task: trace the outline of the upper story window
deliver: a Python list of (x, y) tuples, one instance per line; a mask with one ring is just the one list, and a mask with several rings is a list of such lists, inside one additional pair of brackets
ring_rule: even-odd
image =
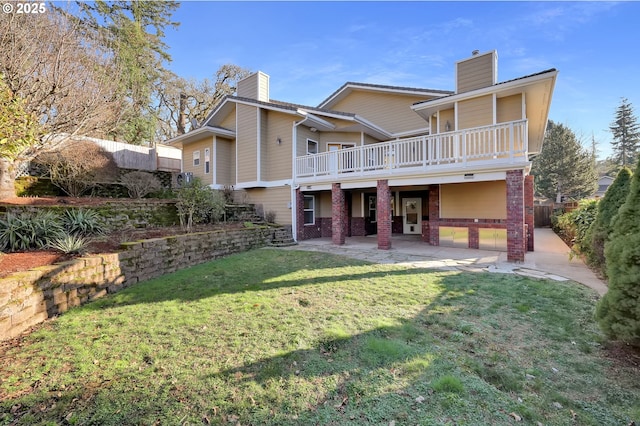
[(193, 152), (193, 166), (199, 166), (200, 162), (200, 152), (201, 151), (197, 150)]
[(310, 139), (307, 139), (307, 155), (316, 154), (318, 153), (318, 142)]

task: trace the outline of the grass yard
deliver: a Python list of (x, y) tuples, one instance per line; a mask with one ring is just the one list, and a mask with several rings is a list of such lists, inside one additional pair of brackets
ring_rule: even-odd
[(611, 356), (593, 319), (596, 293), (574, 283), (559, 283), (501, 274), (449, 272), (371, 264), (321, 253), (261, 249), (225, 258), (147, 282), (69, 312), (41, 326), (32, 334), (4, 345), (0, 353), (0, 424), (98, 424), (102, 425), (261, 424), (498, 425), (519, 424), (570, 425), (627, 425), (640, 419), (640, 375), (636, 362)]

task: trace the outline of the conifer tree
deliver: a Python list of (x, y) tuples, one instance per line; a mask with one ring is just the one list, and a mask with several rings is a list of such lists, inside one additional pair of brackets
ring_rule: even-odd
[(584, 148), (572, 130), (562, 124), (557, 124), (550, 120), (548, 125), (541, 153), (534, 159), (531, 173), (535, 176), (536, 193), (559, 202), (562, 195), (578, 199), (593, 194), (597, 188), (597, 177), (594, 158), (591, 152)]
[(631, 178), (631, 172), (627, 167), (620, 170), (612, 184), (608, 188), (604, 196), (598, 205), (598, 213), (591, 229), (590, 230), (591, 236), (590, 240), (592, 249), (589, 253), (589, 263), (593, 266), (601, 270), (602, 273), (606, 275), (606, 271), (604, 251), (605, 244), (608, 239), (611, 232), (611, 224), (621, 205), (625, 202), (629, 189)]
[(621, 206), (613, 220), (611, 237), (605, 245), (605, 253), (609, 283), (609, 289), (597, 306), (596, 317), (603, 331), (611, 338), (625, 341), (636, 346), (640, 346), (640, 196), (640, 173), (634, 173), (625, 203)]
[(611, 143), (614, 153), (614, 158), (618, 164), (624, 167), (633, 165), (637, 158), (638, 153), (640, 150), (640, 125), (634, 113), (632, 105), (626, 98), (622, 98), (619, 106), (616, 111), (614, 122), (610, 124), (610, 129), (613, 135), (613, 139)]

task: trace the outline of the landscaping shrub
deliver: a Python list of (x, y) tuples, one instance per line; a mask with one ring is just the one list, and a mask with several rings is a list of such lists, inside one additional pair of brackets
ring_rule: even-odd
[(74, 234), (69, 235), (62, 235), (54, 238), (49, 242), (48, 246), (52, 248), (60, 251), (66, 254), (82, 254), (86, 249), (89, 243), (89, 239), (80, 235)]
[(589, 264), (594, 268), (598, 270), (604, 275), (606, 275), (606, 262), (604, 252), (605, 243), (608, 239), (611, 232), (611, 226), (613, 218), (617, 214), (620, 207), (625, 201), (628, 193), (631, 179), (631, 171), (627, 168), (623, 168), (618, 173), (615, 179), (598, 205), (598, 210), (596, 218), (593, 224), (586, 235), (586, 240), (591, 243), (591, 249), (587, 258)]
[(140, 171), (135, 171), (123, 175), (120, 179), (121, 184), (126, 187), (131, 198), (142, 198), (151, 193), (160, 190), (162, 186), (159, 179), (151, 173)]
[(10, 252), (40, 249), (47, 246), (50, 239), (57, 237), (62, 233), (63, 227), (59, 217), (51, 212), (39, 212), (35, 214), (22, 214), (18, 215), (7, 213), (4, 218), (0, 219), (0, 250)]
[[(0, 221), (0, 249), (7, 252), (26, 251), (51, 247), (60, 248), (53, 244), (63, 244), (70, 246), (69, 242), (60, 243), (61, 240), (84, 240), (83, 249), (88, 242), (88, 237), (101, 234), (103, 230), (100, 217), (94, 210), (72, 209), (66, 211), (61, 215), (52, 211), (46, 211), (40, 210), (35, 213), (27, 213), (17, 214), (7, 213)], [(74, 250), (60, 250), (67, 253), (80, 251)]]
[(267, 223), (275, 223), (276, 219), (276, 212), (271, 210), (270, 210), (266, 212), (264, 218)]
[(559, 215), (552, 216), (552, 226), (555, 232), (571, 247), (573, 252), (586, 255), (591, 249), (591, 241), (585, 238), (591, 225), (595, 220), (597, 212), (598, 200), (581, 200), (579, 204), (578, 208), (570, 212)]
[(70, 196), (78, 197), (84, 194), (99, 184), (112, 183), (117, 180), (119, 172), (117, 165), (112, 155), (97, 144), (87, 141), (76, 141), (65, 144), (55, 151), (50, 151), (41, 154), (34, 160), (45, 167), (53, 184), (61, 189)]
[(196, 178), (178, 191), (176, 207), (177, 208), (181, 226), (190, 232), (194, 223), (213, 223), (218, 221), (224, 213), (225, 199), (221, 191), (213, 190), (207, 186), (202, 184), (200, 179)]
[(63, 195), (59, 188), (52, 184), (49, 178), (41, 178), (33, 176), (24, 176), (16, 179), (15, 184), (15, 189), (17, 197), (34, 197), (57, 196)]
[(605, 245), (605, 254), (609, 284), (609, 290), (597, 305), (596, 316), (600, 326), (608, 337), (623, 340), (636, 346), (640, 346), (640, 219), (640, 173), (635, 173), (630, 184), (629, 192), (624, 203), (619, 209), (612, 222), (612, 230), (609, 240)]
[(62, 217), (62, 223), (67, 234), (83, 236), (88, 236), (99, 235), (104, 233), (103, 225), (101, 217), (96, 211), (83, 209), (67, 209)]

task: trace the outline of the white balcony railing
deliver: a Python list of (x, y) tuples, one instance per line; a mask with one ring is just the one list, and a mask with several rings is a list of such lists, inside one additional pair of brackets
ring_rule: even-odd
[(527, 157), (527, 120), (521, 120), (512, 122), (457, 131), (396, 140), (298, 157), (296, 161), (296, 178), (309, 178), (332, 177), (344, 173), (352, 173), (364, 175), (392, 174), (399, 171), (411, 172), (411, 168), (429, 170), (443, 167), (466, 168), (474, 165), (469, 162), (513, 162)]

